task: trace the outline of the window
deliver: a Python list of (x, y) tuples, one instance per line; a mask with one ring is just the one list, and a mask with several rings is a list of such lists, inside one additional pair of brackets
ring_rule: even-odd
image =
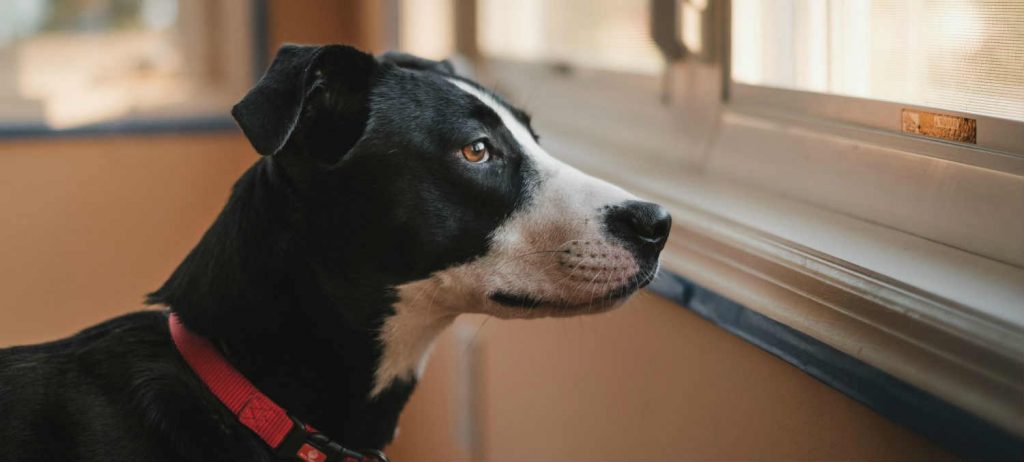
[(1024, 3), (1016, 1), (898, 0), (849, 1), (839, 0), (736, 0), (733, 4), (733, 79), (743, 83), (898, 102), (1020, 121), (1024, 121)]
[(168, 120), (203, 117), (222, 117), (253, 81), (256, 42), (252, 18), (257, 7), (249, 0), (101, 0), (84, 2), (71, 0), (16, 0), (0, 3), (0, 127), (27, 127), (42, 131), (70, 129), (139, 120)]
[[(731, 75), (736, 101), (790, 109), (804, 114), (938, 139), (971, 144), (1003, 153), (1020, 154), (1024, 149), (1024, 24), (1024, 4), (1018, 1), (892, 0), (734, 0), (731, 12)], [(814, 94), (856, 99), (822, 99)]]

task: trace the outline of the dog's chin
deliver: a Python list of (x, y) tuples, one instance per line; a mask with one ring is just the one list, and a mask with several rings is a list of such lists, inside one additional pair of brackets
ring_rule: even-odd
[(540, 317), (548, 316), (555, 317), (563, 317), (604, 312), (617, 307), (622, 304), (638, 291), (650, 283), (654, 277), (654, 271), (647, 277), (611, 290), (586, 300), (569, 301), (557, 299), (548, 299), (526, 294), (517, 293), (513, 291), (495, 291), (489, 295), (490, 301), (501, 307), (500, 313), (495, 313), (498, 317), (517, 318)]

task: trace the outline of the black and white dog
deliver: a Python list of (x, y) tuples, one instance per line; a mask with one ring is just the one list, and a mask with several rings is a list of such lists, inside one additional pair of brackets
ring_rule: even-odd
[(235, 369), (288, 413), (349, 448), (381, 449), (392, 439), (399, 415), (424, 367), (433, 340), (461, 313), (482, 313), (502, 318), (569, 316), (611, 309), (653, 279), (671, 225), (666, 210), (553, 159), (539, 144), (528, 115), (473, 82), (454, 74), (450, 65), (395, 53), (376, 58), (348, 46), (283, 46), (265, 75), (232, 112), (261, 158), (238, 180), (225, 208), (194, 249), (149, 302), (170, 308), (126, 314), (56, 342), (0, 350), (0, 459), (7, 461), (273, 460), (282, 458), (227, 410), (180, 354), (169, 334), (168, 317), (172, 312), (189, 331), (209, 341)]

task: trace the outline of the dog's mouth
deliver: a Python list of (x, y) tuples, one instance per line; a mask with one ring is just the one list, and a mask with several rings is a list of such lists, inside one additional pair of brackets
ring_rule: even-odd
[(657, 271), (649, 271), (642, 277), (630, 283), (620, 286), (592, 299), (579, 302), (569, 302), (562, 300), (549, 300), (530, 295), (503, 291), (497, 291), (490, 294), (489, 298), (500, 305), (512, 308), (524, 308), (531, 309), (545, 307), (553, 308), (562, 311), (569, 311), (609, 307), (617, 304), (630, 296), (640, 289), (648, 285), (655, 277)]

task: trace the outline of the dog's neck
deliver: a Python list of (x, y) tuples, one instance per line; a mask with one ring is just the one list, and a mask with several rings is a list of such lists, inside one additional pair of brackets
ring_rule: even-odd
[[(149, 302), (168, 305), (188, 328), (217, 344), (232, 364), (275, 402), (336, 440), (352, 447), (380, 448), (392, 439), (399, 414), (417, 382), (409, 361), (421, 362), (433, 339), (455, 316), (409, 316), (392, 288), (363, 279), (348, 285), (338, 284), (325, 291), (321, 276), (299, 253), (291, 233), (300, 209), (280, 172), (270, 159), (261, 159), (240, 178), (225, 209), (197, 245), (162, 288), (150, 295)], [(391, 344), (386, 339), (405, 339)], [(379, 378), (382, 365), (387, 372)]]

